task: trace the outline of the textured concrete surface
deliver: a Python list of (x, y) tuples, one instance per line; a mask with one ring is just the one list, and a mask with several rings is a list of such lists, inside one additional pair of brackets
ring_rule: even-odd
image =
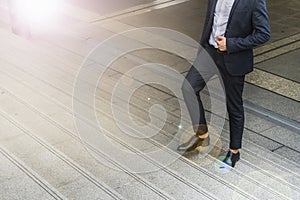
[(300, 151), (299, 143), (300, 137), (300, 135), (288, 130), (283, 129), (285, 128), (279, 127), (274, 127), (270, 129), (262, 132), (261, 133), (261, 134), (276, 141), (278, 141), (288, 147), (295, 150)]
[(265, 89), (259, 88), (254, 85), (250, 84), (246, 84), (245, 87), (244, 94), (244, 98), (267, 109), (287, 117), (291, 119), (295, 119), (298, 115), (300, 109), (299, 104), (299, 102), (283, 96), (275, 94)]
[[(77, 74), (85, 57), (89, 51), (106, 38), (118, 32), (142, 26), (157, 26), (169, 28), (179, 31), (199, 41), (205, 9), (204, 0), (177, 1), (148, 1), (124, 1), (114, 8), (112, 0), (104, 18), (100, 18), (104, 11), (87, 5), (88, 9), (72, 7), (78, 13), (67, 12), (68, 25), (48, 34), (38, 33), (30, 40), (11, 34), (9, 27), (4, 20), (0, 25), (1, 46), (0, 55), (0, 146), (7, 150), (0, 150), (0, 199), (190, 199), (300, 199), (299, 135), (275, 123), (251, 113), (246, 112), (246, 123), (241, 160), (237, 164), (236, 168), (220, 170), (222, 156), (227, 152), (229, 142), (228, 120), (223, 127), (222, 120), (228, 116), (219, 110), (223, 107), (222, 101), (202, 94), (208, 117), (215, 117), (214, 126), (210, 127), (212, 142), (211, 149), (200, 148), (188, 155), (181, 156), (174, 151), (178, 142), (188, 138), (192, 133), (189, 129), (189, 118), (180, 111), (179, 103), (183, 100), (176, 98), (169, 88), (156, 85), (142, 85), (127, 103), (125, 99), (127, 91), (120, 91), (112, 101), (112, 92), (118, 81), (127, 86), (135, 83), (134, 77), (123, 77), (124, 73), (138, 65), (153, 62), (164, 64), (183, 74), (190, 68), (187, 61), (172, 53), (150, 49), (137, 51), (122, 56), (111, 65), (111, 69), (106, 72), (95, 93), (95, 108), (87, 103), (84, 97), (73, 98), (74, 83), (78, 79)], [(288, 79), (294, 80), (298, 77), (290, 71), (282, 75), (283, 71), (279, 70), (281, 64), (289, 61), (293, 69), (297, 66), (295, 50), (299, 32), (298, 21), (299, 1), (274, 1), (268, 3), (273, 32), (272, 39), (267, 45), (254, 51), (260, 56), (260, 65), (272, 62), (278, 64), (270, 72)], [(290, 119), (299, 120), (299, 103), (294, 99), (279, 95), (269, 88), (261, 88), (247, 83), (245, 89), (245, 99)], [(168, 35), (159, 38), (152, 32), (140, 32), (133, 37), (123, 37), (123, 41), (116, 41), (96, 60), (101, 61), (121, 48), (136, 46), (144, 43), (174, 47), (177, 52), (183, 51), (190, 59), (198, 47), (192, 46), (186, 47), (186, 41), (178, 41)], [(145, 134), (143, 139), (125, 133), (116, 122), (123, 124), (129, 115), (135, 123), (146, 126), (150, 121), (149, 109), (156, 104), (163, 106), (168, 116), (162, 127), (154, 136), (150, 135), (164, 119), (162, 112), (155, 112), (151, 115), (153, 124), (147, 131), (138, 133)], [(107, 144), (102, 145), (115, 148), (107, 154), (104, 148), (93, 147), (102, 139), (99, 134), (91, 135), (97, 126), (88, 115), (77, 113), (73, 110), (74, 103), (80, 104), (85, 111), (92, 111), (106, 130)], [(90, 87), (99, 72), (105, 68), (95, 61), (88, 60), (87, 71), (81, 79), (83, 91)], [(143, 73), (142, 77), (149, 78), (156, 76), (168, 80), (168, 74), (154, 69), (149, 69)], [(78, 116), (85, 129), (84, 133), (79, 134), (74, 122), (74, 115)], [(145, 173), (134, 173), (128, 164), (142, 168)], [(181, 128), (186, 134), (181, 138), (175, 137), (175, 133)], [(176, 77), (169, 80), (176, 86), (182, 84)], [(177, 141), (169, 149), (164, 147), (172, 141)], [(128, 154), (115, 153), (114, 149), (121, 149)], [(135, 126), (130, 128), (132, 134), (139, 131)], [(219, 105), (216, 111), (211, 109), (212, 103)], [(91, 140), (87, 144), (83, 136), (90, 136)], [(149, 37), (144, 41), (140, 40), (144, 33)], [(175, 159), (166, 166), (164, 160)], [(149, 154), (159, 150), (159, 156)], [(130, 105), (129, 111), (125, 109), (126, 103)], [(137, 155), (134, 160), (128, 155)], [(155, 166), (156, 171), (147, 171)], [(161, 5), (150, 6), (150, 2)], [(111, 20), (104, 19), (111, 14)], [(100, 21), (91, 23), (97, 17)], [(139, 81), (143, 81), (141, 77), (136, 77)]]
[(300, 155), (299, 151), (296, 151), (287, 147), (284, 147), (277, 149), (275, 152), (280, 155), (286, 157), (291, 160), (295, 162), (299, 162)]
[(299, 67), (300, 59), (298, 55), (300, 54), (300, 50), (296, 50), (294, 51), (289, 53), (281, 56), (278, 58), (272, 59), (256, 65), (257, 68), (262, 69), (275, 74), (292, 80), (298, 82), (300, 82), (300, 71)]

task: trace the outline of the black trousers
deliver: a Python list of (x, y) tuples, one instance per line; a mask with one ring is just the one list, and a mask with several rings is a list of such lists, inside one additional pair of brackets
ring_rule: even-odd
[(225, 67), (223, 53), (211, 46), (208, 46), (198, 52), (197, 58), (187, 75), (182, 87), (183, 96), (191, 118), (196, 135), (200, 135), (205, 134), (208, 130), (203, 106), (200, 95), (200, 91), (206, 86), (206, 82), (213, 76), (216, 74), (218, 75), (225, 92), (227, 109), (229, 118), (230, 132), (230, 149), (240, 149), (242, 146), (242, 140), (244, 125), (244, 111), (242, 95), (243, 92), (245, 76), (233, 76), (229, 74)]

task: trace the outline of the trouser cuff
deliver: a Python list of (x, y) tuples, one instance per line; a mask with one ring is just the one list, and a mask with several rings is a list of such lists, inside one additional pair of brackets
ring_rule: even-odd
[(194, 130), (197, 136), (203, 135), (207, 133), (208, 132), (208, 128), (206, 124), (199, 124), (201, 125), (196, 125), (192, 126), (194, 127)]
[(230, 144), (229, 147), (230, 149), (237, 150), (242, 148), (242, 145), (240, 144)]

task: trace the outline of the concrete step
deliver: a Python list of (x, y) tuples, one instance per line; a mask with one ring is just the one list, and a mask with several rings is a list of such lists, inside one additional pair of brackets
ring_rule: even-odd
[[(106, 199), (124, 199), (101, 181), (96, 179), (92, 176), (85, 172), (86, 171), (64, 155), (64, 154), (53, 148), (46, 142), (32, 134), (19, 124), (7, 114), (1, 110), (0, 116), (1, 122), (1, 128), (3, 131), (1, 135), (1, 145), (9, 151), (9, 155), (22, 164), (23, 168), (29, 168), (31, 173), (31, 177), (35, 177), (40, 186), (44, 187), (47, 186), (52, 192), (54, 197), (62, 199), (68, 198), (69, 199), (81, 199), (87, 197), (90, 199), (97, 199), (101, 198)], [(13, 181), (12, 184), (16, 184)]]
[[(22, 138), (21, 140), (16, 142), (28, 144), (21, 149), (20, 145), (16, 144), (14, 140), (8, 141), (7, 145), (11, 146), (12, 150), (19, 151), (18, 157), (26, 159), (27, 164), (32, 163), (38, 166), (31, 166), (37, 173), (41, 173), (42, 177), (50, 179), (49, 182), (69, 198), (75, 198), (73, 199), (88, 197), (92, 199), (100, 197), (94, 197), (93, 194), (102, 196), (106, 193), (108, 200), (110, 195), (116, 199), (120, 199), (119, 192), (127, 198), (131, 197), (137, 199), (146, 196), (150, 199), (168, 199), (171, 198), (161, 190), (146, 181), (142, 178), (132, 173), (129, 173), (123, 170), (115, 170), (100, 163), (90, 162), (95, 160), (90, 157), (88, 152), (82, 153), (85, 148), (82, 148), (81, 157), (78, 157), (73, 153), (73, 157), (83, 160), (81, 164), (89, 158), (89, 162), (84, 165), (89, 164), (97, 174), (93, 174), (78, 164), (79, 160), (74, 161), (62, 152), (61, 152), (54, 146), (68, 141), (69, 147), (73, 149), (68, 152), (76, 152), (76, 149), (82, 145), (79, 139), (73, 142), (75, 138), (63, 132), (55, 126), (48, 122), (42, 123), (38, 120), (43, 120), (43, 118), (39, 119), (33, 118), (41, 116), (23, 107), (15, 101), (2, 98), (7, 95), (1, 95), (1, 105), (6, 105), (7, 107), (1, 111), (2, 114), (25, 132), (29, 136), (31, 136), (31, 142), (41, 143), (45, 146), (47, 146), (47, 150), (41, 152), (42, 146), (35, 146), (28, 141)], [(109, 175), (105, 181), (109, 182), (109, 186), (102, 182), (102, 178), (103, 173)], [(50, 157), (54, 152), (61, 159), (58, 161)], [(130, 187), (129, 182), (131, 182), (136, 187)], [(31, 158), (33, 153), (37, 160)], [(25, 150), (29, 154), (22, 155)], [(8, 101), (12, 102), (16, 104), (8, 104)], [(51, 164), (52, 159), (56, 162)], [(66, 174), (55, 174), (58, 172)], [(26, 130), (23, 126), (29, 127)], [(16, 112), (19, 117), (15, 117)], [(78, 178), (81, 174), (82, 178)], [(32, 146), (33, 149), (28, 149)], [(71, 170), (72, 167), (76, 169)], [(101, 192), (98, 190), (105, 190)], [(114, 192), (116, 189), (118, 193)], [(42, 160), (44, 157), (46, 160)], [(35, 150), (39, 153), (34, 152)]]
[[(38, 97), (37, 99), (39, 99)], [(7, 81), (7, 80), (6, 79), (6, 81)], [(24, 91), (24, 90), (23, 89), (23, 91)], [(33, 95), (33, 94), (32, 93), (32, 95)], [(45, 107), (45, 106), (44, 105), (44, 107)], [(52, 106), (51, 105), (51, 107), (52, 107)], [(49, 114), (50, 114), (50, 113), (49, 112)]]
[(45, 180), (37, 174), (23, 162), (9, 152), (1, 145), (0, 148), (0, 187), (1, 199), (29, 199), (27, 200), (35, 199), (33, 200), (46, 199), (48, 200), (53, 199), (66, 199), (63, 195), (54, 188)]

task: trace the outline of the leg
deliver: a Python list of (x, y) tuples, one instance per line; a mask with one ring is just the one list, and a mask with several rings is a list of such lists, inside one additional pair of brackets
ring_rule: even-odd
[(196, 134), (187, 142), (179, 146), (177, 150), (182, 152), (191, 151), (195, 149), (200, 146), (209, 146), (209, 141), (208, 130), (203, 105), (200, 96), (200, 92), (205, 86), (207, 81), (215, 74), (217, 70), (214, 62), (211, 58), (209, 54), (204, 49), (200, 48), (198, 52), (197, 58), (187, 75), (183, 83), (182, 88), (183, 96), (191, 118), (194, 130)]
[(230, 131), (230, 149), (234, 151), (240, 149), (242, 146), (242, 140), (244, 125), (244, 111), (242, 95), (243, 94), (244, 82), (245, 76), (232, 76), (227, 73), (229, 72), (224, 72), (226, 73), (222, 73), (222, 76), (224, 84), (226, 95), (226, 103), (229, 117)]
[(207, 133), (208, 132), (204, 109), (203, 106), (200, 96), (200, 91), (205, 87), (206, 83), (214, 74), (215, 73), (209, 72), (200, 72), (193, 66), (192, 66), (186, 77), (186, 78), (182, 86), (182, 91), (185, 102), (191, 118), (192, 124), (197, 135), (202, 135)]
[(213, 54), (209, 48), (205, 49), (200, 46), (198, 52), (196, 59), (193, 65), (188, 73), (184, 82), (182, 86), (182, 90), (184, 99), (189, 112), (194, 130), (197, 135), (205, 135), (208, 131), (203, 105), (200, 96), (200, 92), (205, 86), (207, 81), (218, 71), (214, 61), (212, 58)]
[[(230, 131), (230, 149), (224, 159), (223, 162), (229, 166), (234, 167), (236, 163), (240, 158), (239, 150), (242, 146), (242, 140), (244, 125), (244, 112), (242, 95), (244, 86), (244, 82), (245, 76), (231, 76), (224, 67), (220, 69), (220, 73), (223, 80), (223, 85), (225, 90), (226, 96), (226, 103), (229, 117)], [(224, 166), (219, 167), (224, 169)]]

